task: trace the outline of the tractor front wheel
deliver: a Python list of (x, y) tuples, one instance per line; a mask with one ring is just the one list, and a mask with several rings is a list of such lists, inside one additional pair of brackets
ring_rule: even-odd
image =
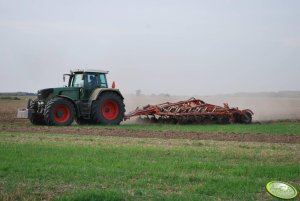
[(44, 118), (48, 126), (66, 126), (71, 125), (74, 119), (75, 111), (73, 104), (68, 100), (64, 98), (57, 97), (50, 100), (47, 104), (45, 108), (44, 114)]
[(94, 101), (92, 105), (92, 120), (95, 124), (114, 125), (118, 125), (123, 120), (125, 111), (125, 106), (123, 102), (123, 99), (117, 94), (113, 92), (108, 92), (99, 96), (98, 100)]
[(32, 109), (34, 112), (31, 116), (29, 120), (30, 120), (31, 123), (35, 125), (44, 125), (46, 124), (44, 118), (42, 114), (38, 113), (37, 112), (38, 109), (37, 100), (31, 101), (33, 100), (29, 99), (28, 102), (27, 108), (30, 109)]

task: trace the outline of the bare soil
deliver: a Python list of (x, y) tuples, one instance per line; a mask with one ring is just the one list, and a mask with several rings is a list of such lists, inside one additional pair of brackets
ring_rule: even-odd
[(126, 137), (143, 138), (150, 138), (173, 139), (180, 139), (203, 140), (231, 141), (252, 142), (280, 143), (300, 143), (300, 136), (284, 135), (255, 134), (246, 134), (224, 133), (204, 133), (182, 132), (164, 132), (152, 131), (134, 130), (114, 128), (100, 128), (84, 127), (80, 128), (76, 127), (60, 127), (38, 126), (29, 127), (21, 126), (13, 126), (1, 125), (1, 130), (4, 131), (28, 133), (41, 133), (72, 134), (87, 135), (110, 136)]
[(109, 128), (89, 127), (76, 127), (72, 126), (66, 127), (33, 126), (32, 126), (28, 120), (22, 119), (16, 119), (16, 114), (17, 108), (26, 106), (26, 101), (0, 101), (0, 127), (1, 131), (17, 132), (28, 133), (45, 133), (68, 134), (88, 135), (109, 136), (129, 137), (140, 138), (150, 138), (173, 139), (207, 140), (228, 141), (255, 142), (278, 143), (300, 143), (300, 136), (286, 135), (255, 134), (224, 133), (204, 133), (182, 132), (176, 132), (170, 131), (166, 132), (134, 130), (113, 127)]

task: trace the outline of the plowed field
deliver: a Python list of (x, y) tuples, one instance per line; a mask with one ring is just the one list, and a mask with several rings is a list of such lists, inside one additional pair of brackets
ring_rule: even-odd
[(65, 127), (33, 126), (27, 119), (16, 119), (17, 108), (26, 106), (26, 101), (24, 100), (16, 101), (10, 100), (2, 100), (0, 103), (0, 123), (1, 131), (17, 132), (44, 133), (69, 134), (89, 135), (110, 136), (130, 137), (137, 138), (151, 138), (174, 139), (208, 140), (227, 141), (261, 142), (274, 143), (300, 143), (300, 135), (279, 134), (275, 135), (266, 133), (233, 133), (228, 132), (224, 133), (220, 132), (213, 133), (197, 132), (173, 131), (154, 131), (143, 129), (138, 130), (132, 129), (122, 126), (106, 127), (108, 126), (79, 126), (74, 123), (74, 125), (67, 127)]

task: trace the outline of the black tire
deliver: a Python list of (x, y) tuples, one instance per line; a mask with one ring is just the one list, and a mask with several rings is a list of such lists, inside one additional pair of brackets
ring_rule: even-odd
[(92, 122), (96, 124), (111, 125), (119, 125), (122, 120), (123, 120), (125, 111), (125, 106), (123, 100), (121, 96), (114, 92), (107, 92), (102, 94), (101, 94), (98, 99), (93, 102), (92, 107), (91, 116)]
[(223, 116), (218, 116), (217, 119), (217, 123), (220, 124), (228, 124), (230, 119), (230, 117), (226, 115), (221, 115)]
[(252, 114), (248, 112), (245, 112), (241, 118), (241, 123), (250, 124), (252, 121)]
[(32, 99), (29, 98), (27, 102), (27, 109), (30, 109), (30, 106), (32, 102)]
[(91, 120), (89, 119), (85, 119), (81, 117), (76, 117), (78, 118), (75, 118), (76, 123), (79, 125), (85, 125), (92, 124)]
[(72, 103), (68, 100), (64, 98), (57, 97), (50, 100), (45, 107), (44, 114), (44, 118), (47, 125), (52, 126), (67, 126), (72, 124), (74, 120), (75, 113), (75, 109), (73, 103)]
[(38, 113), (37, 112), (38, 109), (37, 100), (31, 101), (33, 100), (29, 99), (28, 102), (27, 108), (29, 109), (33, 109), (34, 111), (34, 112), (29, 119), (32, 124), (37, 125), (45, 125), (46, 123), (44, 119), (44, 116), (42, 114)]

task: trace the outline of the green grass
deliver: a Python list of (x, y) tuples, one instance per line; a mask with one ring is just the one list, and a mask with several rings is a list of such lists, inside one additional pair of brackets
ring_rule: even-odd
[(137, 130), (160, 131), (189, 132), (208, 133), (234, 133), (249, 134), (247, 133), (254, 134), (258, 133), (271, 134), (283, 134), (296, 135), (300, 135), (300, 122), (276, 122), (272, 123), (265, 123), (257, 124), (259, 123), (247, 124), (232, 124), (220, 125), (216, 124), (200, 125), (180, 125), (158, 124), (145, 125), (131, 124), (124, 124), (115, 128)]
[(3, 102), (5, 101), (7, 102), (16, 101), (23, 101), (25, 100), (18, 97), (10, 96), (0, 96), (0, 101), (4, 101)]
[(146, 139), (52, 134), (41, 134), (0, 132), (0, 200), (151, 200), (275, 200), (265, 192), (265, 184), (271, 180), (281, 180), (289, 182), (299, 189), (300, 181), (300, 144), (271, 144), (249, 143), (204, 141), (176, 140)]

